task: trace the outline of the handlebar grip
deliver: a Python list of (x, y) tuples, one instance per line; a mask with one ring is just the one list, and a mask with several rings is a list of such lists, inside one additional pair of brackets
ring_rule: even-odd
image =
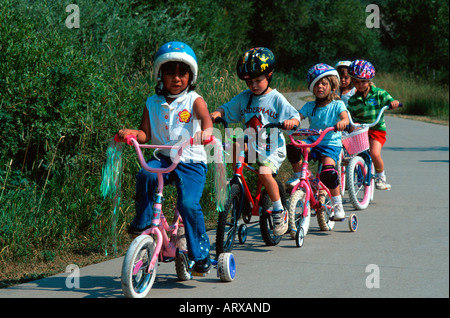
[(214, 123), (218, 124), (222, 123), (225, 128), (228, 128), (228, 124), (226, 120), (221, 117), (217, 117), (214, 119)]
[[(204, 142), (203, 140), (203, 145), (210, 144), (208, 143), (213, 143), (215, 140), (215, 136), (210, 136), (209, 138), (205, 138)], [(194, 138), (192, 137), (190, 137), (190, 144), (191, 146), (194, 145)]]
[[(399, 104), (398, 108), (403, 107), (403, 103), (399, 103)], [(390, 107), (389, 105), (389, 109), (392, 109), (391, 105)]]
[(117, 142), (124, 142), (128, 144), (129, 145), (133, 145), (131, 141), (131, 139), (133, 139), (137, 140), (136, 136), (130, 134), (130, 135), (125, 136), (124, 140), (121, 140), (117, 134), (114, 137), (114, 141)]

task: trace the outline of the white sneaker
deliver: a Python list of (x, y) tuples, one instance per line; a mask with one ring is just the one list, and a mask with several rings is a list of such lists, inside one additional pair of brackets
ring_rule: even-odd
[(300, 182), (300, 179), (298, 177), (294, 177), (292, 178), (287, 181), (286, 180), (286, 185), (288, 188), (291, 187), (292, 187), (292, 188)]
[(345, 212), (342, 204), (337, 204), (333, 206), (334, 212), (334, 220), (337, 221), (344, 219), (345, 219)]
[(283, 210), (279, 211), (272, 211), (273, 227), (273, 231), (274, 235), (278, 236), (283, 235), (287, 232), (288, 228), (288, 215), (287, 211)]
[(391, 185), (386, 183), (386, 179), (382, 177), (377, 177), (375, 180), (375, 186), (377, 190), (389, 190), (391, 189)]

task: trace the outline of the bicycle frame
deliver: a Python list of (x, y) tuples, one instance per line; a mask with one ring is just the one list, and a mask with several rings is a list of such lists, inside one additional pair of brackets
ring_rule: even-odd
[[(304, 188), (306, 192), (306, 199), (312, 209), (316, 210), (321, 207), (320, 201), (315, 199), (314, 193), (317, 192), (317, 193), (321, 190), (325, 190), (330, 198), (331, 194), (329, 190), (320, 180), (318, 176), (320, 171), (321, 163), (319, 163), (319, 168), (316, 176), (316, 180), (318, 183), (315, 190), (311, 185), (309, 181), (311, 173), (309, 169), (309, 153), (307, 148), (312, 148), (316, 146), (320, 143), (327, 133), (331, 131), (335, 131), (335, 127), (329, 127), (323, 131), (319, 131), (312, 129), (300, 129), (295, 133), (289, 136), (291, 143), (296, 147), (302, 150), (303, 157), (301, 174), (299, 183), (295, 185), (291, 192), (291, 196), (300, 187)], [(318, 139), (314, 143), (308, 144), (294, 140), (293, 137), (300, 135), (320, 135)], [(306, 217), (308, 212), (307, 204), (303, 208), (303, 216)]]
[[(233, 184), (237, 184), (241, 187), (241, 191), (245, 196), (250, 204), (252, 216), (259, 216), (259, 202), (261, 198), (262, 182), (258, 180), (257, 185), (256, 193), (254, 198), (249, 188), (245, 179), (243, 171), (244, 167), (253, 173), (258, 174), (258, 171), (253, 167), (245, 163), (245, 152), (241, 151), (238, 158), (235, 169), (234, 176), (231, 182)], [(242, 211), (244, 196), (242, 196), (239, 204), (240, 210), (239, 208), (240, 214)], [(238, 218), (241, 216), (239, 214)]]

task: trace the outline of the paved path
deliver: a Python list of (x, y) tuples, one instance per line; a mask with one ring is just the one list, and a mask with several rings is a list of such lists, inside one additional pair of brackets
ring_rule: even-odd
[[(249, 237), (246, 244), (237, 246), (233, 252), (237, 262), (237, 279), (231, 283), (222, 283), (211, 273), (208, 277), (195, 279), (187, 282), (177, 282), (174, 263), (164, 263), (159, 266), (156, 281), (149, 297), (156, 298), (196, 298), (241, 297), (245, 298), (264, 297), (363, 297), (449, 297), (449, 127), (396, 118), (386, 117), (389, 133), (383, 153), (388, 180), (392, 185), (392, 191), (375, 191), (375, 199), (367, 210), (357, 212), (359, 219), (359, 230), (354, 233), (349, 232), (346, 222), (337, 224), (333, 232), (320, 232), (315, 220), (302, 248), (296, 248), (295, 243), (286, 236), (277, 247), (266, 247), (262, 241), (257, 223), (249, 227)], [(67, 273), (0, 290), (0, 297), (56, 297), (60, 298), (103, 297), (123, 297), (120, 287), (120, 272), (123, 258), (81, 268), (80, 272), (79, 288), (67, 288)], [(345, 195), (344, 204), (347, 214), (354, 211)], [(297, 107), (301, 101), (296, 96), (288, 96)], [(214, 232), (210, 232), (211, 242), (215, 242)]]

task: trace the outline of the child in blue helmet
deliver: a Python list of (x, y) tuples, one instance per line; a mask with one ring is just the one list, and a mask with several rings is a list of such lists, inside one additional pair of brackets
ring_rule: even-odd
[[(222, 117), (229, 122), (234, 123), (245, 122), (245, 126), (249, 133), (264, 134), (262, 127), (270, 123), (284, 123), (284, 129), (289, 130), (298, 125), (300, 119), (297, 111), (286, 99), (281, 93), (269, 86), (272, 77), (275, 64), (274, 54), (268, 48), (258, 47), (249, 50), (242, 54), (237, 63), (237, 73), (240, 79), (245, 81), (249, 89), (242, 92), (225, 104), (219, 107), (216, 111), (211, 113), (211, 118)], [(259, 168), (259, 178), (263, 184), (272, 202), (273, 209), (272, 214), (274, 225), (274, 235), (283, 235), (288, 229), (287, 213), (282, 204), (278, 187), (273, 175), (277, 173), (279, 168), (286, 157), (285, 139), (279, 129), (277, 136), (267, 136), (267, 141), (262, 141), (258, 138), (249, 139), (248, 150), (251, 154), (248, 158), (255, 158)]]
[[(345, 218), (340, 191), (338, 174), (335, 168), (336, 163), (339, 159), (340, 154), (342, 147), (340, 131), (344, 130), (349, 123), (346, 107), (335, 92), (339, 87), (339, 76), (337, 70), (326, 64), (320, 63), (312, 67), (308, 72), (307, 76), (308, 88), (315, 96), (315, 101), (306, 103), (299, 112), (302, 120), (308, 118), (310, 124), (310, 128), (319, 129), (325, 129), (336, 125), (338, 132), (329, 132), (319, 144), (311, 151), (316, 151), (321, 154), (322, 170), (320, 174), (320, 178), (323, 183), (329, 189), (332, 196), (331, 200), (334, 210), (334, 220), (340, 220)], [(288, 186), (295, 186), (299, 181), (301, 170), (301, 150), (291, 145), (287, 145), (287, 151), (288, 159), (292, 164), (294, 172), (294, 177), (286, 182)], [(312, 136), (307, 139), (307, 143), (313, 143), (319, 136)]]
[[(200, 202), (206, 178), (207, 166), (207, 158), (203, 146), (199, 143), (212, 135), (212, 122), (204, 99), (194, 91), (198, 69), (196, 56), (194, 52), (187, 44), (180, 42), (167, 42), (157, 51), (154, 64), (154, 74), (157, 84), (155, 88), (156, 94), (148, 98), (144, 107), (142, 120), (139, 129), (122, 129), (118, 134), (121, 139), (130, 134), (134, 135), (139, 143), (147, 143), (150, 139), (152, 144), (163, 145), (174, 145), (187, 138), (194, 137), (197, 145), (188, 146), (183, 152), (178, 166), (171, 173), (164, 175), (164, 184), (175, 182), (178, 194), (177, 206), (184, 223), (189, 256), (190, 260), (195, 261), (194, 271), (201, 273), (207, 273), (211, 265), (209, 254), (210, 244), (206, 231), (205, 224)], [(139, 234), (151, 226), (154, 195), (158, 184), (157, 175), (141, 169), (137, 175), (136, 190), (136, 215), (128, 230), (130, 234)], [(156, 151), (148, 163), (151, 168), (167, 168), (171, 163), (171, 150), (161, 149)]]

